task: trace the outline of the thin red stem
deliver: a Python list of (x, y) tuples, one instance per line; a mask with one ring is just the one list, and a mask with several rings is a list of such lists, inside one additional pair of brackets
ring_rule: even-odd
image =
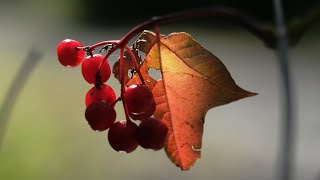
[(111, 103), (112, 108), (115, 104), (121, 100), (121, 97), (118, 97), (115, 101)]
[(141, 81), (141, 83), (145, 85), (145, 82), (143, 77), (140, 71), (140, 66), (137, 61), (135, 57), (135, 56), (127, 44), (125, 47), (131, 58), (134, 65), (135, 70), (138, 74)]
[(124, 96), (125, 91), (124, 72), (125, 74), (124, 69), (124, 49), (122, 48), (120, 48), (120, 55), (119, 53), (120, 59), (120, 76), (121, 92), (121, 99), (122, 101), (125, 114), (127, 123), (131, 120), (130, 119), (127, 107)]
[(99, 72), (103, 64), (108, 58), (111, 54), (119, 48), (119, 46), (117, 46), (117, 42), (114, 47), (108, 51), (104, 58), (100, 64), (98, 70), (99, 68)]
[(117, 44), (118, 41), (116, 40), (107, 40), (109, 41), (105, 41), (99, 42), (93, 45), (89, 46), (89, 51), (92, 51), (96, 49), (97, 47), (106, 45), (110, 44), (114, 45)]
[[(115, 45), (114, 47), (107, 51), (107, 53), (104, 58), (100, 64), (96, 73), (96, 77), (94, 78), (96, 78), (96, 82), (98, 82), (100, 78), (100, 74), (102, 65), (106, 62), (104, 61), (107, 61), (108, 57), (116, 50), (118, 49), (118, 45), (117, 47), (118, 41), (115, 41), (113, 45)], [(103, 41), (106, 42), (111, 42), (109, 41)], [(98, 42), (96, 45), (99, 44)], [(100, 85), (99, 83), (98, 86)]]

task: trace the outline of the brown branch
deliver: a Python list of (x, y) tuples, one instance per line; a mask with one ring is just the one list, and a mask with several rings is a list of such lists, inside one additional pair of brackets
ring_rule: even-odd
[(251, 16), (244, 13), (236, 9), (229, 7), (211, 7), (207, 8), (198, 8), (185, 10), (177, 13), (173, 13), (154, 17), (149, 20), (142, 23), (136, 26), (132, 29), (120, 40), (118, 45), (121, 47), (125, 44), (132, 38), (136, 35), (144, 30), (153, 28), (157, 25), (166, 24), (182, 21), (190, 20), (199, 18), (212, 16), (217, 17), (222, 17), (227, 19), (242, 26), (246, 29), (264, 42), (268, 46), (274, 47), (276, 41), (275, 34), (273, 28), (268, 25), (259, 23), (258, 21)]
[[(153, 29), (157, 25), (173, 23), (175, 22), (195, 19), (203, 17), (207, 17), (211, 16), (225, 18), (225, 19), (241, 26), (251, 33), (264, 42), (267, 47), (274, 49), (276, 48), (276, 42), (277, 36), (275, 32), (275, 28), (271, 25), (264, 23), (260, 22), (252, 16), (249, 15), (234, 8), (228, 7), (211, 7), (207, 8), (200, 8), (190, 9), (182, 11), (175, 13), (168, 14), (161, 16), (157, 16), (136, 26), (127, 33), (119, 42), (118, 47), (122, 47), (129, 42), (129, 40), (142, 31), (148, 29)], [(311, 28), (314, 23), (320, 19), (320, 3), (312, 7), (312, 8), (306, 15), (290, 23), (287, 29), (288, 38), (290, 47), (296, 45), (306, 32)]]

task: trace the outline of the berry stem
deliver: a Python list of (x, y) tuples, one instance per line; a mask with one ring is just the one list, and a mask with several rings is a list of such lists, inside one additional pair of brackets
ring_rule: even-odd
[(117, 102), (121, 101), (121, 97), (118, 97), (115, 101), (111, 103), (111, 106), (114, 106)]
[(135, 70), (138, 74), (142, 84), (145, 85), (145, 82), (143, 77), (140, 71), (140, 65), (138, 64), (136, 59), (135, 56), (127, 44), (125, 47), (127, 51), (131, 57), (132, 61), (134, 65)]
[[(102, 66), (104, 63), (113, 52), (118, 49), (118, 45), (117, 47), (118, 41), (115, 41), (113, 45), (115, 46), (113, 47), (109, 50), (108, 49), (107, 53), (104, 58), (100, 64), (96, 73), (96, 82), (100, 81), (101, 74), (100, 76), (100, 74)], [(112, 41), (103, 41), (101, 44), (102, 45), (106, 45), (102, 43), (105, 42), (114, 42)], [(98, 43), (92, 46), (96, 46), (97, 48), (97, 44), (99, 44), (101, 43)]]
[(99, 70), (100, 70), (103, 64), (111, 54), (119, 48), (119, 45), (118, 47), (116, 43), (116, 45), (108, 51), (107, 52), (107, 53), (102, 61), (99, 66)]
[(119, 52), (120, 60), (120, 75), (121, 91), (121, 99), (122, 101), (125, 114), (126, 120), (128, 123), (130, 120), (130, 119), (127, 107), (124, 96), (125, 91), (124, 72), (125, 74), (124, 69), (124, 49), (122, 48), (120, 48), (120, 54)]
[[(90, 52), (94, 51), (97, 47), (111, 44), (112, 45), (116, 45), (118, 41), (116, 40), (110, 40), (108, 41), (102, 41), (90, 46), (89, 46), (87, 51)], [(85, 46), (84, 48), (86, 48)]]

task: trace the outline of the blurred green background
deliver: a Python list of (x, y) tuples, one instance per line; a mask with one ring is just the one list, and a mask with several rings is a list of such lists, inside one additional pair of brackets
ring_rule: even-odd
[[(220, 21), (201, 21), (161, 26), (161, 32), (166, 33), (184, 31), (188, 32), (206, 48), (220, 58), (227, 67), (237, 84), (244, 89), (259, 93), (258, 96), (245, 99), (212, 109), (207, 114), (204, 126), (202, 156), (189, 171), (184, 172), (171, 163), (163, 151), (154, 152), (139, 148), (128, 155), (114, 152), (108, 144), (106, 132), (92, 132), (84, 118), (84, 96), (91, 87), (83, 80), (80, 68), (67, 69), (59, 64), (56, 55), (56, 45), (63, 39), (72, 38), (88, 45), (104, 40), (119, 39), (136, 24), (155, 15), (190, 7), (227, 4), (244, 10), (264, 21), (273, 23), (272, 1), (186, 1), (180, 2), (160, 1), (157, 7), (152, 1), (82, 1), (72, 0), (68, 1), (32, 0), (1, 0), (0, 5), (0, 103), (4, 99), (14, 77), (30, 49), (35, 48), (42, 52), (43, 56), (34, 69), (16, 102), (8, 122), (4, 141), (0, 150), (0, 180), (90, 180), (118, 180), (133, 179), (146, 180), (153, 179), (157, 180), (172, 179), (191, 180), (195, 179), (208, 180), (274, 180), (278, 171), (278, 157), (281, 122), (281, 81), (275, 52), (265, 47), (262, 42), (242, 28)], [(290, 49), (290, 54), (297, 107), (295, 112), (297, 117), (295, 173), (296, 179), (311, 180), (319, 179), (320, 171), (320, 144), (318, 138), (320, 134), (319, 108), (320, 44), (318, 23), (303, 37), (299, 45)], [(287, 18), (292, 18), (301, 14), (306, 10), (311, 1), (285, 1), (286, 13)], [(112, 76), (108, 83), (119, 93), (120, 85)], [(124, 118), (121, 107), (117, 105), (118, 119)], [(117, 52), (110, 59), (111, 65), (117, 60)]]

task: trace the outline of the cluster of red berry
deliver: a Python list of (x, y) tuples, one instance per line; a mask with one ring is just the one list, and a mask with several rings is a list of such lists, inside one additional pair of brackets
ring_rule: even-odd
[[(82, 74), (84, 79), (90, 84), (94, 85), (87, 93), (85, 97), (85, 103), (86, 107), (85, 114), (85, 118), (92, 129), (96, 131), (103, 131), (108, 130), (108, 140), (110, 145), (114, 150), (128, 153), (134, 151), (139, 145), (144, 148), (148, 149), (159, 150), (163, 148), (166, 141), (168, 130), (167, 126), (160, 120), (153, 116), (156, 109), (156, 104), (151, 91), (144, 83), (134, 84), (126, 87), (122, 81), (121, 95), (118, 99), (112, 87), (106, 84), (110, 77), (111, 73), (111, 69), (106, 56), (99, 53), (93, 55), (93, 51), (97, 46), (106, 45), (115, 45), (116, 41), (101, 42), (95, 45), (89, 46), (84, 46), (78, 41), (71, 39), (65, 39), (58, 44), (57, 49), (57, 54), (59, 62), (64, 66), (72, 68), (81, 65)], [(123, 102), (124, 111), (126, 115), (126, 119), (117, 121), (116, 118), (115, 104), (120, 101)], [(123, 61), (122, 55), (120, 52), (120, 61)]]

